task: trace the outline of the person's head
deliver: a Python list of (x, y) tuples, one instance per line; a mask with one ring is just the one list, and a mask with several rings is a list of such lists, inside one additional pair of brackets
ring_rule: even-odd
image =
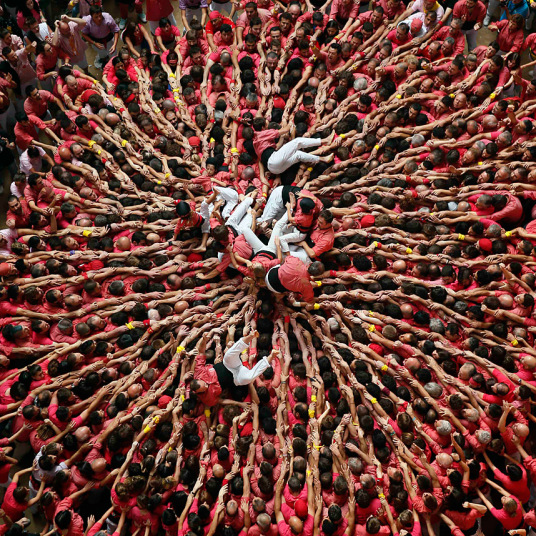
[(90, 8), (89, 12), (92, 20), (96, 25), (100, 26), (103, 22), (104, 20), (103, 11), (101, 7), (97, 5), (91, 5)]

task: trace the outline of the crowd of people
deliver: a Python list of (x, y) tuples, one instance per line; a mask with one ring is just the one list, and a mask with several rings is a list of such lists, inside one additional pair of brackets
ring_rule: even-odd
[[(117, 20), (95, 0), (79, 0), (55, 21), (47, 20), (37, 0), (0, 2), (0, 163), (11, 174), (5, 227), (0, 234), (0, 536), (66, 536), (311, 536), (530, 535), (536, 528), (536, 460), (534, 455), (536, 244), (536, 80), (531, 79), (536, 38), (531, 30), (533, 9), (525, 0), (492, 1), (378, 0), (232, 1), (178, 0), (178, 24), (170, 0), (120, 0)], [(478, 47), (477, 32), (493, 37)]]

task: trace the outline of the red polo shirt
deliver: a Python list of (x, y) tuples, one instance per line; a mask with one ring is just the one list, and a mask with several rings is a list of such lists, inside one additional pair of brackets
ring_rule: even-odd
[(24, 103), (24, 110), (28, 116), (33, 115), (40, 117), (44, 116), (48, 110), (48, 104), (54, 101), (55, 97), (51, 92), (44, 90), (39, 90), (41, 98), (40, 100), (30, 99), (32, 98), (27, 98)]
[(306, 301), (312, 301), (314, 297), (313, 290), (307, 267), (298, 257), (288, 256), (280, 267), (278, 271), (279, 282), (288, 290), (297, 294)]

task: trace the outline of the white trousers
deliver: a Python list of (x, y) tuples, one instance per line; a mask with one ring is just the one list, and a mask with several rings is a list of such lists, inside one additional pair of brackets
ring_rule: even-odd
[(206, 234), (210, 232), (210, 217), (212, 205), (208, 205), (204, 200), (201, 204), (199, 212), (204, 219), (201, 229), (203, 234)]
[(283, 215), (285, 211), (285, 207), (283, 201), (282, 192), (283, 194), (283, 186), (279, 186), (272, 190), (268, 199), (262, 215), (258, 220), (260, 222), (270, 221), (274, 219), (279, 220)]
[(300, 242), (306, 238), (307, 234), (299, 231), (296, 227), (292, 225), (288, 225), (288, 213), (285, 213), (279, 221), (282, 222), (283, 227), (281, 236), (280, 237), (280, 243), (282, 252), (286, 253), (289, 252), (289, 244), (293, 244), (297, 242)]
[(275, 238), (280, 236), (284, 223), (278, 221), (274, 227), (271, 234), (268, 244), (266, 245), (262, 242), (252, 230), (248, 227), (242, 229), (242, 233), (246, 240), (252, 248), (255, 255), (262, 250), (271, 252), (275, 254), (277, 250), (275, 243)]
[(243, 229), (251, 229), (252, 219), (252, 215), (247, 213), (247, 212), (253, 202), (253, 198), (247, 196), (236, 208), (232, 214), (228, 219), (226, 223), (234, 228), (239, 234), (243, 234)]
[(292, 245), (288, 248), (290, 249), (290, 254), (291, 256), (299, 258), (302, 262), (308, 266), (310, 265), (312, 261), (305, 250), (305, 249), (299, 246)]
[(301, 162), (314, 165), (319, 161), (319, 156), (304, 152), (302, 149), (317, 147), (321, 146), (321, 140), (316, 138), (307, 138), (299, 137), (285, 144), (271, 155), (267, 163), (268, 169), (271, 173), (278, 174), (282, 173), (295, 164)]
[(222, 216), (225, 220), (230, 216), (233, 210), (239, 202), (239, 198), (238, 194), (235, 190), (231, 188), (221, 187), (214, 187), (214, 191), (217, 192), (217, 199), (225, 200), (225, 205), (222, 211)]
[(241, 339), (234, 344), (225, 354), (223, 360), (224, 365), (233, 375), (235, 385), (240, 386), (247, 385), (251, 383), (265, 371), (270, 365), (266, 359), (267, 358), (263, 358), (251, 369), (249, 369), (243, 365), (241, 357), (242, 352), (248, 349), (248, 344)]

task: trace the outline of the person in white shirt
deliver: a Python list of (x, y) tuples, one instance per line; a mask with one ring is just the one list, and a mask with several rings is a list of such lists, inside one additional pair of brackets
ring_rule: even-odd
[(47, 160), (51, 167), (55, 164), (50, 156), (45, 152), (43, 148), (35, 146), (31, 146), (25, 151), (24, 151), (20, 157), (20, 171), (28, 177), (32, 173), (40, 173), (43, 168), (43, 160)]
[(0, 257), (6, 257), (12, 254), (11, 250), (11, 246), (16, 239), (18, 238), (18, 234), (16, 230), (12, 229), (2, 229), (0, 232)]

